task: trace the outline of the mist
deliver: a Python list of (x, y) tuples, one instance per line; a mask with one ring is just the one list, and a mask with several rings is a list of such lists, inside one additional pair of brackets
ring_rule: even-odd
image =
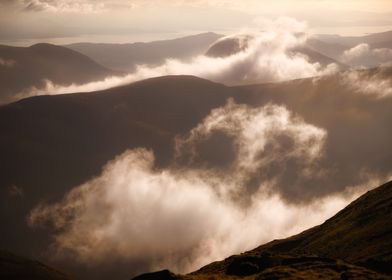
[(324, 67), (318, 62), (311, 63), (308, 57), (300, 53), (292, 53), (292, 49), (303, 45), (308, 37), (308, 28), (305, 23), (289, 18), (279, 18), (275, 20), (263, 20), (258, 29), (245, 29), (237, 34), (231, 35), (225, 38), (248, 37), (247, 47), (238, 52), (226, 57), (213, 57), (202, 54), (186, 62), (176, 59), (168, 59), (161, 65), (157, 66), (139, 65), (134, 72), (124, 76), (110, 77), (100, 81), (81, 85), (61, 86), (54, 84), (47, 80), (45, 89), (30, 88), (18, 94), (20, 96), (29, 96), (43, 94), (58, 94), (74, 92), (88, 92), (106, 89), (127, 84), (148, 78), (169, 75), (192, 75), (227, 84), (259, 83), (266, 82), (272, 82), (330, 74), (335, 73), (339, 68), (337, 64), (332, 63)]
[(392, 81), (389, 76), (391, 71), (391, 66), (383, 66), (372, 70), (368, 72), (364, 71), (355, 71), (347, 72), (343, 73), (340, 77), (343, 83), (349, 86), (353, 91), (357, 93), (366, 95), (377, 99), (388, 98), (392, 97)]
[[(62, 201), (51, 204), (41, 204), (33, 209), (29, 217), (29, 222), (32, 227), (52, 225), (54, 241), (51, 256), (60, 260), (70, 258), (77, 262), (94, 267), (118, 261), (141, 264), (135, 272), (168, 268), (178, 272), (188, 272), (212, 261), (221, 259), (228, 255), (241, 252), (273, 239), (286, 237), (324, 221), (366, 190), (365, 186), (374, 185), (377, 180), (370, 177), (359, 186), (349, 186), (338, 193), (330, 194), (308, 202), (296, 203), (285, 200), (279, 191), (286, 164), (293, 160), (298, 162), (296, 182), (317, 176), (322, 180), (327, 174), (318, 165), (318, 161), (323, 157), (325, 141), (328, 135), (325, 130), (305, 122), (282, 106), (269, 104), (256, 109), (229, 101), (225, 106), (215, 109), (197, 126), (188, 133), (177, 138), (177, 161), (165, 168), (154, 167), (154, 152), (144, 149), (128, 150), (105, 165), (101, 175), (71, 190)], [(196, 151), (199, 142), (209, 139), (218, 132), (232, 138), (234, 149), (231, 164), (223, 168), (200, 165), (183, 164), (184, 160), (193, 161), (192, 151)], [(278, 166), (282, 172), (274, 173), (267, 170), (272, 166)], [(249, 181), (252, 177), (259, 178), (252, 183), (253, 189), (249, 190)]]
[(375, 67), (381, 64), (390, 64), (392, 61), (392, 49), (386, 48), (371, 48), (367, 43), (362, 43), (347, 50), (343, 53), (341, 57), (341, 61), (350, 65), (352, 65), (358, 68)]

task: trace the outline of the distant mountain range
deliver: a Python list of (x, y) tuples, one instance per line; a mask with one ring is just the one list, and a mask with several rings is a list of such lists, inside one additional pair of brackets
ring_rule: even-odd
[[(113, 44), (89, 43), (78, 43), (64, 46), (84, 54), (90, 57), (102, 65), (111, 69), (117, 69), (123, 71), (130, 72), (134, 71), (136, 65), (144, 64), (154, 66), (161, 64), (168, 58), (172, 58), (182, 60), (186, 60), (197, 55), (206, 54), (212, 56), (222, 56), (222, 54), (228, 54), (234, 52), (227, 49), (231, 47), (236, 49), (236, 43), (233, 44), (232, 38), (225, 39), (225, 47), (222, 43), (216, 44), (218, 39), (223, 38), (224, 35), (209, 32), (196, 35), (170, 40), (155, 41), (145, 43)], [(309, 38), (304, 45), (292, 51), (301, 53), (309, 57), (310, 62), (314, 63), (317, 62), (324, 66), (330, 63), (337, 63), (343, 70), (347, 69), (347, 63), (341, 61), (344, 51), (362, 43), (369, 44), (371, 48), (392, 48), (392, 31), (391, 31), (362, 36), (354, 37), (349, 37), (334, 35), (316, 35)], [(373, 67), (378, 65), (371, 64)]]
[[(163, 63), (167, 58), (172, 58), (186, 61), (197, 55), (218, 56), (234, 52), (230, 48), (236, 47), (226, 39), (218, 42), (224, 35), (209, 32), (196, 35), (170, 40), (157, 41), (146, 43), (117, 44), (79, 43), (61, 47), (49, 44), (39, 44), (28, 47), (22, 47), (0, 46), (0, 104), (8, 103), (28, 96), (33, 88), (38, 93), (46, 88), (47, 82), (60, 86), (78, 85), (100, 80), (112, 76), (119, 76), (134, 71), (137, 65), (156, 66)], [(332, 63), (339, 65), (341, 71), (352, 67), (373, 67), (391, 60), (392, 50), (388, 52), (388, 48), (392, 48), (392, 32), (385, 32), (359, 37), (344, 37), (332, 35), (320, 35), (309, 38), (304, 46), (300, 46), (291, 50), (291, 54), (301, 54), (307, 56), (310, 63), (319, 63), (322, 67)], [(350, 48), (361, 43), (368, 43), (371, 49), (378, 48), (383, 48), (387, 50), (377, 53), (377, 57), (372, 53), (366, 54), (358, 61), (342, 61), (344, 52)], [(228, 81), (228, 84), (235, 84), (235, 81)]]
[(387, 31), (385, 32), (375, 33), (367, 35), (361, 36), (351, 36), (329, 35), (321, 34), (316, 36), (318, 39), (331, 44), (335, 44), (348, 47), (352, 47), (358, 44), (365, 43), (374, 46), (386, 48), (390, 47), (390, 43), (392, 40), (392, 31)]
[(102, 65), (111, 69), (115, 69), (128, 72), (134, 71), (136, 66), (141, 64), (154, 65), (162, 64), (165, 60), (171, 58), (183, 60), (189, 59), (197, 55), (203, 54), (209, 47), (213, 43), (218, 39), (224, 35), (209, 32), (175, 39), (149, 42), (142, 42), (123, 44), (82, 43), (77, 43), (64, 46), (73, 50), (77, 51), (90, 57)]
[(289, 238), (281, 240), (275, 240), (250, 251), (230, 257), (222, 261), (212, 263), (194, 272), (184, 276), (174, 274), (166, 270), (154, 273), (145, 274), (132, 279), (139, 280), (223, 279), (308, 279), (390, 279), (392, 272), (392, 220), (388, 218), (391, 214), (392, 204), (392, 181), (366, 193), (337, 214), (322, 224)]

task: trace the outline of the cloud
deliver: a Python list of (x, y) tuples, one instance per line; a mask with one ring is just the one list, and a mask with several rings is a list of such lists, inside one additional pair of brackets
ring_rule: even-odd
[(344, 60), (342, 61), (348, 62), (363, 56), (366, 55), (368, 55), (370, 51), (370, 48), (368, 44), (364, 43), (362, 43), (352, 48), (345, 51), (344, 51), (342, 59)]
[[(209, 168), (175, 165), (162, 169), (154, 168), (154, 157), (151, 151), (140, 149), (127, 151), (107, 164), (101, 175), (70, 191), (62, 201), (50, 205), (41, 204), (32, 211), (29, 222), (33, 225), (49, 222), (55, 227), (55, 245), (57, 257), (71, 256), (75, 260), (92, 266), (121, 260), (127, 263), (142, 263), (137, 272), (149, 269), (169, 268), (179, 272), (187, 272), (207, 263), (254, 247), (271, 239), (285, 237), (321, 222), (338, 211), (359, 194), (362, 189), (349, 190), (338, 195), (331, 195), (308, 203), (296, 204), (285, 202), (276, 190), (281, 174), (271, 174), (258, 183), (257, 189), (251, 193), (246, 191), (248, 176), (254, 174), (256, 168), (268, 174), (268, 166), (288, 161), (292, 158), (302, 159), (308, 170), (317, 170), (317, 165), (311, 166), (320, 158), (326, 132), (322, 129), (313, 126), (294, 116), (282, 106), (269, 105), (258, 109), (230, 102), (223, 107), (215, 110), (187, 135), (178, 139), (178, 157), (185, 156), (183, 148), (192, 147), (218, 130), (233, 137), (236, 148), (233, 164), (220, 172)], [(284, 135), (289, 145), (278, 142), (276, 147), (271, 147), (278, 135)], [(297, 175), (304, 178), (310, 174), (305, 170)], [(278, 152), (274, 154), (263, 154), (270, 149)], [(242, 196), (247, 197), (246, 203), (238, 198)]]
[(365, 43), (363, 43), (345, 51), (344, 52), (341, 58), (341, 60), (345, 63), (355, 66), (363, 67), (376, 66), (380, 64), (387, 63), (392, 61), (392, 49), (385, 48), (371, 49), (369, 45)]
[(366, 71), (354, 71), (343, 73), (341, 77), (342, 82), (351, 88), (356, 92), (374, 97), (379, 99), (382, 98), (388, 98), (392, 97), (392, 86), (391, 71), (391, 67), (386, 66), (384, 67), (380, 67)]
[(121, 77), (110, 77), (103, 80), (82, 85), (72, 85), (67, 87), (57, 86), (48, 81), (45, 91), (30, 90), (30, 95), (35, 95), (40, 93), (55, 94), (74, 92), (101, 90), (130, 83), (135, 81), (152, 77), (167, 75), (193, 75), (228, 84), (255, 83), (278, 81), (329, 74), (337, 70), (337, 65), (333, 64), (323, 67), (318, 63), (309, 62), (308, 57), (299, 53), (293, 53), (290, 49), (303, 44), (307, 40), (305, 25), (292, 19), (280, 18), (263, 25), (266, 29), (262, 31), (244, 31), (237, 35), (233, 35), (229, 38), (237, 36), (241, 37), (245, 34), (249, 39), (247, 48), (227, 57), (212, 57), (201, 55), (194, 58), (189, 62), (185, 62), (175, 59), (167, 59), (165, 63), (159, 66), (139, 65), (134, 73)]
[(39, 11), (62, 12), (68, 12), (87, 13), (91, 13), (99, 11), (103, 9), (105, 5), (102, 1), (77, 0), (76, 0), (23, 0), (21, 3), (26, 11)]
[[(232, 145), (234, 155), (229, 168), (231, 174), (236, 174), (235, 178), (228, 177), (232, 182), (236, 181), (237, 185), (246, 186), (250, 189), (258, 188), (266, 180), (278, 180), (286, 175), (286, 170), (295, 168), (296, 172), (291, 184), (294, 189), (294, 185), (304, 183), (301, 179), (310, 176), (314, 178), (318, 174), (316, 166), (323, 152), (323, 147), (327, 134), (325, 130), (305, 123), (302, 118), (295, 116), (284, 107), (269, 104), (261, 108), (250, 108), (245, 105), (239, 105), (230, 100), (226, 106), (213, 110), (208, 117), (189, 133), (187, 137), (177, 139), (177, 160), (181, 160), (181, 164), (184, 165), (184, 158), (194, 162), (198, 161), (203, 163), (216, 162), (209, 157), (203, 158), (203, 151), (209, 144), (211, 145), (209, 155), (214, 154), (213, 150), (219, 148), (214, 146), (215, 142), (209, 143), (213, 136), (221, 135), (217, 145), (222, 145), (225, 140), (223, 134)], [(218, 163), (230, 161), (226, 157)], [(269, 173), (266, 177), (264, 173)]]

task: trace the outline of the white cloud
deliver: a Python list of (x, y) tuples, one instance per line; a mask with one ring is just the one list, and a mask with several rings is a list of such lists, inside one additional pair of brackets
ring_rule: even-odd
[(392, 67), (378, 67), (380, 68), (370, 70), (358, 71), (352, 71), (344, 73), (341, 76), (343, 83), (350, 87), (355, 91), (359, 93), (368, 95), (377, 98), (388, 98), (392, 97), (392, 79), (390, 73)]
[(105, 4), (101, 1), (77, 0), (23, 0), (23, 3), (25, 10), (34, 11), (39, 11), (62, 12), (66, 12), (87, 13), (91, 13), (95, 12), (100, 11), (104, 8)]
[[(72, 190), (61, 202), (49, 205), (41, 205), (33, 210), (29, 220), (33, 224), (48, 221), (52, 222), (56, 229), (55, 239), (58, 256), (71, 252), (78, 261), (95, 265), (120, 259), (129, 262), (145, 263), (149, 269), (169, 268), (179, 272), (187, 272), (207, 263), (254, 247), (271, 239), (285, 237), (321, 222), (335, 213), (358, 195), (358, 191), (344, 195), (334, 195), (306, 204), (289, 204), (283, 201), (274, 190), (275, 177), (270, 177), (262, 182), (256, 192), (249, 196), (246, 204), (239, 203), (232, 192), (245, 196), (249, 195), (243, 188), (247, 175), (253, 173), (255, 168), (264, 168), (268, 165), (292, 157), (298, 157), (309, 163), (317, 161), (326, 135), (322, 129), (312, 126), (293, 116), (285, 108), (272, 105), (256, 109), (231, 103), (214, 111), (182, 141), (182, 145), (191, 144), (218, 129), (234, 136), (239, 147), (234, 166), (222, 173), (196, 168), (175, 168), (155, 169), (153, 154), (145, 149), (139, 149), (128, 151), (107, 164), (100, 176)], [(265, 144), (274, 140), (274, 135), (284, 132), (294, 143), (275, 157), (263, 157), (259, 154), (266, 148)]]
[(135, 81), (152, 77), (167, 75), (193, 75), (209, 79), (214, 81), (232, 84), (251, 83), (278, 81), (329, 74), (337, 70), (337, 65), (331, 64), (324, 68), (318, 63), (309, 62), (307, 57), (299, 53), (293, 53), (289, 50), (306, 42), (306, 27), (303, 23), (287, 18), (280, 18), (273, 21), (264, 20), (262, 24), (264, 28), (262, 32), (252, 31), (244, 31), (237, 36), (249, 36), (248, 47), (233, 55), (226, 57), (210, 57), (203, 55), (197, 56), (189, 62), (185, 62), (174, 59), (167, 59), (165, 63), (156, 67), (140, 65), (135, 72), (123, 77), (110, 77), (103, 80), (82, 85), (73, 85), (65, 87), (55, 85), (48, 81), (45, 91), (34, 89), (30, 90), (29, 95), (35, 95), (39, 93), (54, 94), (87, 91), (87, 92), (105, 89), (130, 83)]
[[(195, 128), (191, 131), (189, 137), (177, 139), (177, 148), (178, 158), (183, 153), (191, 154), (191, 158), (198, 155), (196, 148), (198, 143), (205, 141), (212, 133), (221, 132), (230, 137), (234, 138), (234, 142), (236, 157), (230, 173), (236, 174), (236, 180), (239, 185), (244, 185), (244, 181), (249, 180), (258, 173), (272, 163), (275, 165), (280, 164), (283, 171), (283, 166), (289, 159), (298, 158), (301, 166), (297, 171), (304, 176), (309, 173), (309, 169), (314, 168), (317, 161), (322, 154), (325, 139), (327, 134), (325, 130), (305, 123), (300, 117), (294, 116), (284, 107), (270, 104), (260, 108), (250, 108), (245, 105), (239, 105), (230, 100), (226, 106), (214, 110)], [(317, 172), (313, 170), (312, 176), (316, 176)]]
[(364, 43), (363, 43), (356, 46), (345, 51), (344, 50), (343, 57), (343, 61), (348, 62), (363, 56), (366, 55), (368, 55), (370, 51), (370, 48), (368, 44)]
[(345, 51), (344, 52), (341, 58), (343, 62), (354, 66), (365, 67), (377, 66), (381, 64), (391, 62), (392, 60), (392, 49), (385, 48), (371, 49), (369, 45), (365, 43), (363, 43)]

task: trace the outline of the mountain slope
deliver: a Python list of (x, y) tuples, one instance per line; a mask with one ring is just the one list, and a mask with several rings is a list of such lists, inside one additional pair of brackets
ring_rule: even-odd
[(308, 38), (306, 42), (306, 46), (320, 53), (337, 61), (341, 60), (341, 56), (346, 49), (347, 51), (347, 46), (341, 45), (337, 43), (331, 43), (325, 42), (316, 38), (317, 37), (310, 37), (312, 38)]
[[(378, 99), (355, 91), (337, 75), (315, 79), (305, 79), (281, 83), (234, 87), (229, 87), (191, 76), (171, 76), (149, 79), (124, 86), (96, 92), (27, 98), (11, 104), (0, 106), (0, 167), (2, 171), (0, 178), (0, 223), (2, 227), (0, 238), (0, 247), (29, 257), (38, 256), (50, 243), (50, 233), (39, 230), (34, 230), (27, 225), (26, 218), (30, 210), (40, 202), (51, 202), (60, 199), (66, 192), (100, 174), (104, 165), (111, 159), (129, 149), (144, 147), (153, 151), (156, 157), (157, 168), (168, 166), (173, 163), (175, 136), (186, 134), (197, 125), (215, 108), (223, 106), (230, 96), (238, 103), (244, 103), (256, 108), (271, 103), (284, 106), (308, 123), (315, 125), (327, 131), (324, 156), (319, 164), (321, 169), (333, 170), (321, 181), (312, 181), (293, 187), (296, 178), (295, 163), (282, 175), (276, 191), (282, 198), (294, 203), (305, 203), (313, 199), (340, 192), (347, 187), (364, 183), (367, 169), (380, 178), (388, 174), (392, 165), (392, 156), (390, 146), (392, 135), (390, 124), (392, 117), (391, 98)], [(187, 168), (206, 166), (216, 168), (222, 161), (210, 160), (220, 158), (231, 145), (223, 145), (218, 141), (212, 141), (207, 153), (200, 152), (194, 162), (181, 166)], [(281, 171), (279, 165), (270, 167), (271, 174)], [(114, 268), (111, 275), (118, 275), (119, 268)], [(129, 276), (130, 267), (122, 266)], [(102, 273), (96, 272), (101, 277), (107, 276)], [(386, 78), (392, 73), (385, 71)], [(53, 264), (44, 259), (47, 264)]]
[(25, 279), (34, 280), (69, 280), (74, 279), (69, 276), (47, 266), (37, 261), (33, 261), (22, 257), (17, 256), (8, 252), (0, 250), (0, 278), (6, 280), (21, 280)]
[(350, 36), (328, 35), (316, 35), (316, 37), (325, 42), (343, 45), (348, 47), (352, 47), (358, 44), (362, 43), (366, 43), (370, 45), (377, 44), (384, 42), (390, 41), (392, 37), (392, 31), (387, 31), (385, 32), (375, 33), (367, 35), (361, 36)]
[[(333, 217), (322, 224), (295, 236), (286, 239), (273, 241), (243, 254), (230, 257), (222, 261), (213, 263), (185, 276), (176, 276), (166, 272), (167, 279), (207, 279), (246, 279), (279, 279), (283, 278), (296, 279), (312, 279), (316, 278), (329, 279), (391, 279), (386, 274), (392, 275), (392, 219), (390, 219), (392, 212), (392, 181), (366, 193), (356, 200)], [(137, 279), (161, 279), (155, 274), (150, 274), (134, 278)], [(373, 270), (377, 270), (385, 274), (378, 273)]]
[[(37, 44), (30, 47), (15, 47), (0, 45), (0, 56), (2, 63), (0, 63), (0, 104), (23, 97), (23, 91), (32, 87), (39, 88), (45, 87), (45, 80), (48, 80), (55, 84), (62, 85), (79, 84), (102, 79), (106, 77), (120, 73), (109, 70), (103, 67), (84, 55), (66, 48), (49, 44)], [(20, 93), (22, 96), (15, 96)]]
[[(184, 133), (196, 125), (213, 108), (223, 105), (228, 97), (232, 96), (233, 92), (230, 88), (202, 79), (186, 76), (175, 76), (151, 79), (121, 87), (93, 93), (81, 93), (64, 95), (31, 97), (8, 105), (0, 106), (0, 168), (2, 172), (0, 179), (1, 202), (0, 207), (0, 219), (3, 229), (0, 239), (1, 246), (16, 253), (29, 253), (42, 247), (39, 241), (33, 242), (22, 237), (29, 235), (31, 239), (35, 238), (25, 221), (28, 211), (40, 201), (59, 199), (65, 192), (99, 174), (102, 168), (107, 162), (128, 149), (143, 147), (154, 150), (158, 165), (168, 164), (173, 155), (175, 135)], [(45, 242), (44, 236), (38, 233), (36, 238)]]
[(392, 182), (389, 182), (374, 190), (368, 192), (352, 203), (333, 217), (321, 225), (313, 228), (298, 235), (284, 240), (275, 241), (255, 249), (254, 251), (266, 251), (314, 254), (327, 257), (344, 259), (349, 262), (368, 267), (385, 273), (392, 274), (392, 221), (390, 218), (392, 214)]
[(112, 69), (116, 69), (129, 72), (135, 70), (135, 66), (139, 64), (144, 64), (155, 65), (163, 63), (165, 59), (173, 58), (180, 59), (188, 59), (194, 56), (204, 53), (207, 47), (223, 35), (221, 35), (210, 32), (191, 36), (169, 40), (155, 41), (146, 43), (118, 44), (79, 43), (67, 45), (64, 46), (84, 54), (92, 58), (101, 64)]

